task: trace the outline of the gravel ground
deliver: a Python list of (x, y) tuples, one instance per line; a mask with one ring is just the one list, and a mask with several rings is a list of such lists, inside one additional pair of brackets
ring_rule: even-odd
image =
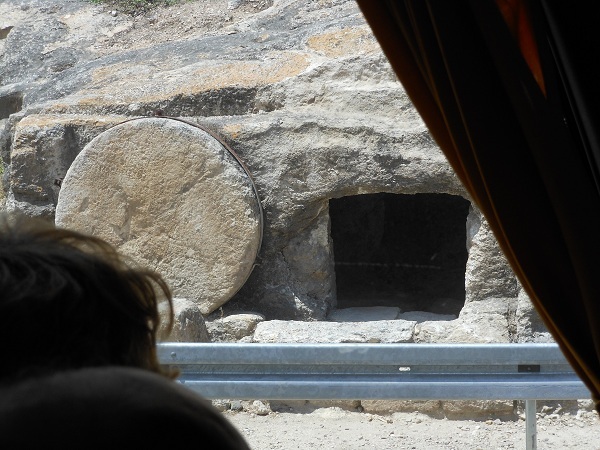
[[(525, 449), (525, 420), (521, 418), (510, 421), (490, 419), (480, 421), (436, 419), (420, 413), (397, 413), (387, 416), (348, 411), (335, 407), (317, 409), (311, 413), (271, 412), (263, 416), (255, 413), (226, 411), (225, 416), (240, 430), (254, 450), (271, 449), (371, 449), (383, 450), (390, 449), (466, 450), (521, 449)], [(596, 413), (592, 411), (579, 411), (575, 414), (538, 414), (537, 428), (538, 434), (538, 449), (600, 449), (600, 422)]]

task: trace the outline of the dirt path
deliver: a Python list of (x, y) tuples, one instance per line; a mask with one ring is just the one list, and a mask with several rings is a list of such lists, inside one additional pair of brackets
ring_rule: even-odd
[[(308, 414), (282, 413), (274, 412), (264, 416), (243, 412), (225, 412), (226, 417), (243, 433), (253, 450), (290, 449), (371, 449), (382, 450), (391, 449), (464, 450), (525, 449), (525, 422), (522, 418), (515, 421), (488, 420), (484, 421), (435, 419), (419, 413), (398, 413), (388, 416), (381, 416), (364, 413), (346, 411), (334, 407), (318, 409)], [(567, 449), (600, 450), (600, 422), (595, 412), (581, 411), (577, 415), (565, 414), (553, 414), (538, 418), (538, 449)]]

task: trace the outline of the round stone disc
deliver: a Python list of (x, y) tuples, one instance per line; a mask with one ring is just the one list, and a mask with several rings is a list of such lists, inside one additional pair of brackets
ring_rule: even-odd
[(104, 239), (141, 265), (157, 271), (166, 279), (176, 297), (185, 297), (197, 303), (203, 314), (212, 312), (230, 299), (247, 280), (260, 247), (262, 236), (262, 212), (251, 177), (223, 144), (202, 129), (178, 120), (165, 118), (143, 118), (124, 122), (104, 132), (91, 141), (76, 158), (63, 180), (56, 211), (56, 226), (81, 231)]

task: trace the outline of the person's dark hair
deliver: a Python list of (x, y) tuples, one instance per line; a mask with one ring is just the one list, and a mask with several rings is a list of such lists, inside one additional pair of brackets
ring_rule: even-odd
[(55, 228), (49, 224), (21, 217), (17, 218), (1, 217), (0, 222), (0, 345), (4, 360), (0, 377), (3, 381), (86, 367), (113, 366), (126, 366), (143, 368), (163, 374), (156, 355), (156, 338), (160, 320), (157, 303), (163, 300), (169, 302), (169, 329), (173, 319), (171, 292), (162, 277), (153, 271), (137, 268), (120, 256), (112, 246), (100, 239), (69, 230)]

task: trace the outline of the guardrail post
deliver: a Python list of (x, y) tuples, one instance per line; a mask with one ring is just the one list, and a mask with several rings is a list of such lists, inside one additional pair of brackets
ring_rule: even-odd
[(536, 419), (536, 400), (525, 400), (526, 429), (526, 450), (537, 450), (537, 442)]

